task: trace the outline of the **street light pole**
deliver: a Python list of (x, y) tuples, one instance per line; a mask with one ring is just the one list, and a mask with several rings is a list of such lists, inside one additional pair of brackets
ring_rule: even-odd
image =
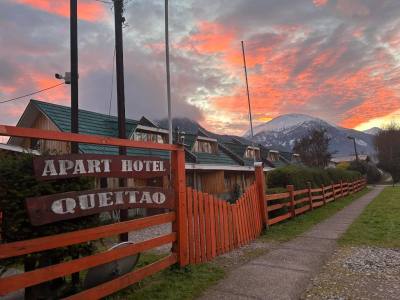
[(350, 136), (346, 137), (351, 140), (353, 140), (354, 148), (356, 159), (357, 163), (359, 161), (357, 149), (356, 144), (355, 137)]

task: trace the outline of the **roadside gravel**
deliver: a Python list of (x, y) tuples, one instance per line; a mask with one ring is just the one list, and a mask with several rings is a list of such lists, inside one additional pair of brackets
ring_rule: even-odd
[(400, 299), (400, 249), (390, 249), (374, 247), (340, 247), (326, 264), (321, 272), (317, 276), (313, 278), (306, 292), (303, 294), (302, 299), (326, 299), (333, 300), (362, 299)]

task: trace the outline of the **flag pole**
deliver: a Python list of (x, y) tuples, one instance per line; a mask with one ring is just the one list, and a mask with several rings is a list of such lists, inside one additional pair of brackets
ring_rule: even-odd
[(169, 39), (168, 8), (168, 0), (165, 0), (165, 44), (166, 62), (166, 66), (167, 88), (167, 93), (168, 115), (168, 126), (169, 138), (168, 140), (169, 144), (173, 144), (172, 127), (171, 105), (171, 98), (170, 77), (170, 68), (169, 47)]

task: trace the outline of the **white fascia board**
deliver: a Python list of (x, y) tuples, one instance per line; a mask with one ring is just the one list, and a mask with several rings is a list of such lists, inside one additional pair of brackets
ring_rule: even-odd
[(40, 152), (37, 150), (30, 149), (28, 148), (24, 148), (20, 146), (8, 144), (0, 143), (0, 149), (6, 150), (14, 152), (25, 153), (30, 153), (36, 155), (40, 155)]
[[(240, 166), (222, 165), (202, 164), (186, 163), (185, 165), (185, 169), (188, 170), (216, 170), (237, 171), (254, 171), (254, 167), (252, 166)], [(274, 169), (269, 167), (264, 167), (264, 171), (270, 171)]]
[(197, 140), (204, 141), (217, 142), (217, 139), (207, 137), (201, 136), (197, 136)]
[(160, 133), (164, 133), (168, 134), (169, 133), (168, 130), (160, 128), (158, 128), (142, 125), (138, 124), (140, 125), (137, 125), (136, 129), (140, 129), (148, 131), (156, 132)]

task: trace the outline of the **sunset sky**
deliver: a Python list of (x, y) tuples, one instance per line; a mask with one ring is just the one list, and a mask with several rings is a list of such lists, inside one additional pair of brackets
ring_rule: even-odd
[[(305, 113), (349, 128), (366, 129), (400, 119), (400, 0), (216, 0), (170, 0), (171, 78), (174, 115), (188, 117), (198, 121), (206, 128), (221, 133), (241, 134), (248, 128), (247, 109), (240, 40), (245, 42), (254, 119), (257, 125), (285, 113)], [(0, 101), (58, 84), (53, 74), (69, 71), (69, 0), (0, 0)], [(164, 32), (164, 0), (131, 0), (126, 5), (124, 34), (126, 103), (127, 117), (138, 118), (143, 115), (158, 119), (167, 116), (165, 73)], [(107, 113), (110, 99), (114, 44), (113, 5), (93, 0), (79, 0), (79, 79), (80, 108)], [(0, 105), (0, 124), (16, 124), (30, 98)], [(69, 105), (69, 86), (62, 86), (33, 97), (40, 100)], [(112, 114), (116, 113), (116, 95), (114, 87)]]

